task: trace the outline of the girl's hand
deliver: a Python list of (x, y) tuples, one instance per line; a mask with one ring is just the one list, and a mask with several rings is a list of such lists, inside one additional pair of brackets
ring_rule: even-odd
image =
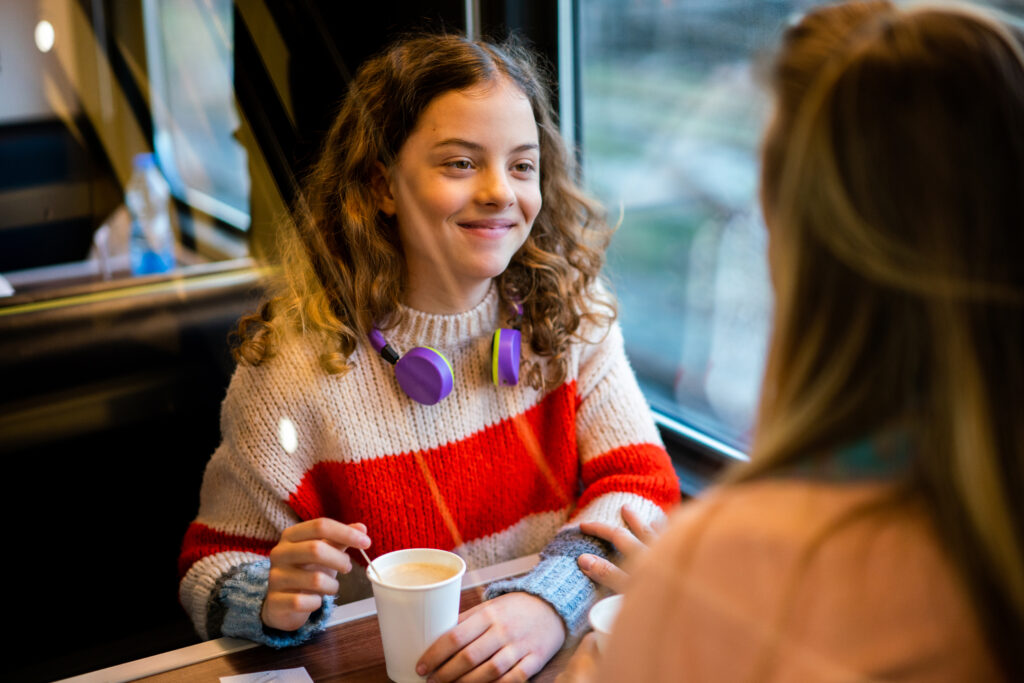
[(582, 640), (565, 668), (555, 679), (555, 683), (590, 683), (596, 679), (599, 662), (599, 654), (596, 643), (596, 639), (594, 633), (588, 633)]
[[(644, 552), (660, 531), (660, 527), (656, 528), (645, 523), (634, 509), (625, 504), (621, 509), (621, 515), (628, 528), (614, 527), (601, 522), (582, 522), (579, 529), (584, 533), (601, 538), (613, 544), (628, 560)], [(622, 593), (628, 581), (628, 575), (611, 562), (603, 558), (590, 554), (581, 554), (578, 558), (578, 564), (582, 572), (594, 581), (618, 593)]]
[(269, 553), (271, 563), (267, 594), (261, 610), (261, 619), (266, 626), (290, 632), (301, 627), (312, 613), (322, 606), (322, 596), (335, 594), (338, 590), (337, 572), (348, 573), (352, 567), (351, 560), (345, 551), (347, 547), (369, 548), (371, 542), (366, 533), (366, 526), (360, 523), (346, 525), (330, 518), (319, 518), (296, 524), (284, 530), (280, 541)]
[(564, 643), (565, 632), (562, 620), (551, 606), (540, 598), (519, 591), (505, 594), (476, 606), (460, 615), (459, 623), (433, 643), (421, 657), (417, 665), (418, 674), (429, 675), (429, 680), (438, 683), (457, 681), (464, 683), (483, 681), (525, 681), (539, 671)]

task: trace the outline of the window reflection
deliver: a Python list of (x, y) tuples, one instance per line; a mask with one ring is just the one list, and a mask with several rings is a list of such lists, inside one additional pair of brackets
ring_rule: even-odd
[(128, 246), (131, 223), (125, 207), (125, 191), (137, 154), (156, 149), (156, 166), (170, 183), (176, 200), (171, 210), (177, 267), (163, 278), (250, 265), (244, 231), (249, 225), (249, 159), (234, 135), (239, 126), (232, 80), (232, 0), (145, 0), (129, 3), (94, 0), (26, 0), (0, 5), (0, 35), (3, 49), (0, 89), (0, 154), (4, 160), (0, 174), (0, 289), (3, 303), (17, 305), (23, 297), (64, 296), (89, 288), (110, 288), (132, 281)]
[(146, 0), (144, 8), (156, 150), (174, 193), (180, 199), (240, 229), (249, 227), (249, 183), (246, 152), (233, 136), (240, 123), (233, 96), (233, 33), (231, 0)]

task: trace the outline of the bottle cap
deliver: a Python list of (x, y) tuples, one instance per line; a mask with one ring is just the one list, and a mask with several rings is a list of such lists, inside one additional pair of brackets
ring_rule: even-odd
[(148, 152), (135, 154), (133, 158), (133, 166), (136, 168), (147, 168), (155, 165), (154, 153)]

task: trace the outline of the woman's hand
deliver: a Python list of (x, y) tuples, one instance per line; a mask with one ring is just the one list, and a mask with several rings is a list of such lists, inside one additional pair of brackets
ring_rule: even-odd
[(521, 591), (505, 594), (476, 606), (461, 614), (457, 625), (434, 642), (421, 657), (417, 665), (417, 672), (437, 683), (491, 681), (525, 681), (538, 672), (559, 649), (566, 638), (562, 619), (546, 601)]
[(565, 668), (555, 679), (555, 683), (590, 683), (596, 679), (599, 662), (599, 654), (594, 633), (588, 633), (582, 640)]
[(261, 619), (266, 626), (292, 632), (301, 627), (312, 613), (322, 606), (322, 596), (335, 594), (338, 590), (337, 572), (348, 573), (352, 567), (351, 560), (345, 551), (347, 547), (369, 548), (371, 542), (366, 533), (365, 525), (358, 523), (347, 525), (329, 518), (319, 518), (297, 524), (285, 529), (279, 542), (270, 552), (271, 563), (267, 595), (262, 606)]
[[(661, 530), (646, 523), (632, 507), (625, 505), (621, 509), (621, 515), (628, 528), (614, 527), (601, 522), (581, 522), (580, 529), (583, 533), (601, 538), (613, 544), (619, 552), (629, 559), (643, 553)], [(590, 554), (581, 554), (578, 558), (578, 564), (582, 572), (594, 581), (618, 593), (623, 592), (628, 581), (628, 575), (613, 563), (603, 558)]]

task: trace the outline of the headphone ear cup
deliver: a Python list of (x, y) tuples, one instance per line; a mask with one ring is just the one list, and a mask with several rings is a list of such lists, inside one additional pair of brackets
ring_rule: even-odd
[(396, 378), (403, 391), (412, 399), (422, 404), (432, 405), (443, 399), (453, 390), (453, 372), (450, 364), (443, 354), (429, 347), (417, 347), (404, 354), (395, 364), (395, 372)]
[(513, 329), (500, 328), (493, 334), (492, 349), (492, 379), (495, 386), (508, 385), (514, 385), (518, 384), (521, 349), (521, 334), (519, 330)]

